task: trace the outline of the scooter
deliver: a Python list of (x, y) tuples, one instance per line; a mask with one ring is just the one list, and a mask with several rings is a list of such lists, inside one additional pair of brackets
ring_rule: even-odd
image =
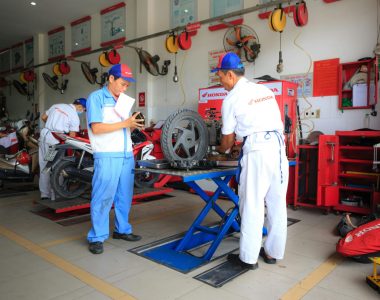
[[(53, 133), (54, 137), (60, 141), (60, 144), (51, 146), (45, 157), (48, 162), (43, 172), (51, 172), (51, 185), (56, 194), (61, 197), (67, 199), (72, 199), (80, 196), (90, 190), (94, 168), (93, 153), (89, 139), (80, 137), (74, 138), (62, 133)], [(133, 152), (135, 159), (156, 159), (150, 155), (153, 149), (153, 143), (146, 141), (141, 143), (133, 145)]]

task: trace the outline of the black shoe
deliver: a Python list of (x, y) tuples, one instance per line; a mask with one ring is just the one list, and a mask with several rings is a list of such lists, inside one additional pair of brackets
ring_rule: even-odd
[(124, 234), (116, 232), (113, 232), (113, 239), (122, 239), (128, 241), (137, 241), (141, 240), (141, 236), (133, 234), (133, 233), (128, 234)]
[(268, 256), (265, 251), (263, 247), (260, 250), (260, 251), (259, 255), (264, 259), (265, 263), (270, 264), (276, 264), (276, 260), (277, 259), (273, 258), (268, 257)]
[(41, 197), (40, 200), (43, 201), (50, 201), (50, 198), (46, 197)]
[(99, 254), (103, 253), (103, 243), (101, 242), (91, 242), (93, 243), (89, 243), (89, 251), (94, 254)]
[(254, 270), (258, 268), (258, 263), (253, 264), (249, 264), (244, 262), (240, 259), (239, 254), (230, 254), (227, 256), (227, 260), (234, 264), (238, 265), (242, 268), (245, 269)]

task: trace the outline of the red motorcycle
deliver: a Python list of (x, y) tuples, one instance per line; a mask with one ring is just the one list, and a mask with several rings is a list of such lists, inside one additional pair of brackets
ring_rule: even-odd
[[(52, 133), (61, 143), (51, 147), (45, 157), (48, 162), (43, 172), (51, 171), (51, 185), (57, 196), (67, 199), (72, 199), (80, 196), (85, 193), (90, 191), (94, 168), (93, 153), (90, 142), (88, 138), (78, 136), (74, 138), (62, 133)], [(155, 159), (150, 155), (153, 149), (153, 144), (149, 141), (145, 141), (133, 145), (133, 153), (136, 161), (143, 159)]]

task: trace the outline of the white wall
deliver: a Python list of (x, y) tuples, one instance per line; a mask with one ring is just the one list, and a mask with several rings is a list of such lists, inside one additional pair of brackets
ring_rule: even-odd
[[(261, 51), (255, 63), (246, 66), (246, 76), (250, 79), (267, 74), (277, 78), (281, 75), (287, 75), (313, 72), (312, 61), (334, 58), (340, 58), (340, 62), (355, 61), (360, 58), (372, 56), (377, 37), (377, 0), (345, 0), (328, 4), (321, 0), (308, 0), (309, 22), (305, 27), (296, 27), (290, 15), (282, 37), (282, 50), (285, 70), (280, 74), (276, 73), (276, 66), (278, 62), (279, 42), (279, 33), (271, 32), (266, 20), (258, 19), (258, 11), (244, 15), (244, 23), (255, 30), (260, 39)], [(146, 92), (148, 106), (142, 110), (150, 120), (157, 121), (165, 118), (181, 106), (197, 110), (198, 89), (208, 85), (208, 51), (223, 49), (222, 39), (226, 30), (209, 31), (206, 23), (192, 39), (191, 50), (178, 52), (177, 59), (179, 82), (175, 84), (172, 79), (174, 71), (174, 55), (167, 52), (165, 48), (165, 35), (136, 44), (153, 54), (158, 54), (161, 58), (159, 65), (166, 59), (172, 59), (168, 75), (154, 77), (144, 70), (140, 75), (138, 57), (135, 51), (129, 48), (120, 49), (122, 61), (128, 63), (133, 69), (138, 81), (129, 89), (128, 94), (137, 98), (138, 92)], [(314, 109), (320, 108), (320, 119), (306, 120), (304, 124), (304, 137), (309, 130), (319, 130), (327, 134), (332, 133), (336, 130), (351, 130), (366, 127), (380, 130), (380, 117), (369, 116), (370, 110), (338, 110), (338, 96), (308, 98)], [(170, 0), (127, 0), (127, 4), (127, 40), (170, 29)], [(63, 95), (46, 87), (40, 75), (37, 82), (39, 87), (37, 98), (42, 110), (54, 103), (71, 101), (76, 98), (86, 96), (97, 87), (89, 84), (82, 75), (79, 63), (72, 62), (68, 89)], [(9, 112), (12, 117), (22, 116), (29, 104), (24, 97), (17, 96), (14, 90), (11, 95), (6, 91)], [(92, 49), (98, 49), (100, 42), (100, 15), (92, 15)], [(198, 1), (198, 20), (210, 19), (209, 1)], [(90, 56), (80, 57), (81, 60), (91, 61), (91, 65), (99, 68), (98, 57), (100, 52)], [(70, 25), (66, 23), (66, 51), (68, 55), (71, 50)], [(245, 0), (244, 4), (245, 8), (258, 4), (259, 0)], [(52, 73), (50, 64), (47, 68), (39, 68), (38, 72)], [(46, 32), (39, 48), (47, 48)], [(301, 110), (308, 106), (301, 97), (299, 103)], [(42, 62), (47, 60), (46, 54), (41, 56)]]

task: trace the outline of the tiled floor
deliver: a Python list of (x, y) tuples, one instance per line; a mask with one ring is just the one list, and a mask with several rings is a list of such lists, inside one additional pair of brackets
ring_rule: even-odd
[[(185, 231), (203, 206), (203, 202), (198, 196), (182, 191), (174, 191), (171, 195), (176, 196), (132, 206), (131, 219), (135, 233), (143, 235), (143, 239), (136, 243), (109, 239), (105, 244), (105, 252), (100, 255), (93, 255), (88, 252), (85, 236), (90, 226), (89, 221), (69, 226), (61, 226), (55, 222), (31, 212), (42, 207), (32, 202), (40, 195), (36, 192), (0, 199), (0, 299), (63, 299), (164, 299), (198, 299), (306, 299), (379, 299), (379, 294), (366, 285), (365, 279), (372, 271), (372, 265), (357, 263), (334, 255), (338, 238), (333, 231), (340, 217), (333, 214), (325, 215), (320, 211), (303, 208), (296, 211), (288, 208), (288, 217), (302, 220), (289, 227), (286, 257), (275, 265), (267, 265), (259, 259), (259, 270), (249, 271), (219, 288), (214, 288), (192, 278), (224, 261), (225, 257), (216, 260), (187, 274), (183, 274), (129, 252), (127, 250)], [(221, 206), (227, 208), (232, 205), (227, 201), (221, 200)], [(214, 215), (208, 218), (209, 223), (219, 219)]]

